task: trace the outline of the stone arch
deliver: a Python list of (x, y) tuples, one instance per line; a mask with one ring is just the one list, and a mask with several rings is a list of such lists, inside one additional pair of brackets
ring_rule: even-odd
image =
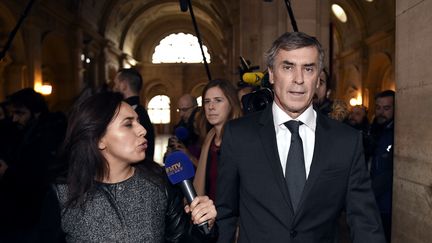
[[(344, 43), (343, 47), (345, 48), (350, 46), (355, 43), (362, 40), (366, 35), (366, 26), (365, 21), (358, 6), (354, 1), (336, 0), (332, 0), (330, 4), (337, 4), (341, 6), (345, 11), (349, 20), (345, 23), (342, 23), (331, 13), (332, 22), (338, 33), (340, 33), (341, 41), (340, 43)], [(344, 49), (340, 49), (341, 51)]]
[[(4, 100), (6, 94), (9, 94), (17, 90), (28, 86), (28, 69), (26, 65), (26, 50), (22, 34), (23, 33), (19, 30), (16, 34), (10, 47), (6, 53), (4, 58), (0, 61), (0, 87), (2, 87), (0, 94), (0, 100)], [(15, 16), (11, 11), (4, 3), (0, 2), (0, 49), (2, 52), (9, 37), (9, 35), (17, 23)]]
[(357, 98), (360, 93), (361, 96), (362, 92), (362, 79), (360, 70), (358, 66), (353, 64), (346, 67), (346, 71), (344, 77), (344, 95), (343, 100), (349, 104), (350, 99), (353, 98)]
[[(13, 29), (18, 21), (15, 16), (7, 6), (0, 2), (0, 44), (5, 44), (8, 38), (10, 33)], [(16, 34), (14, 38), (10, 48), (7, 54), (9, 54), (11, 59), (15, 62), (24, 63), (26, 60), (26, 50), (21, 30), (22, 30), (23, 26), (21, 24), (21, 27)], [(4, 46), (0, 46), (2, 51)]]
[(391, 90), (396, 91), (396, 84), (395, 80), (394, 71), (391, 65), (387, 65), (383, 71), (383, 75), (381, 87), (381, 90)]
[[(365, 84), (366, 88), (369, 90), (370, 94), (376, 94), (383, 90), (390, 89), (395, 90), (396, 84), (394, 74), (394, 69), (392, 60), (391, 55), (385, 52), (380, 52), (371, 56), (369, 60), (369, 64), (367, 78)], [(371, 111), (370, 114), (374, 114), (374, 110), (375, 102), (374, 97), (369, 97), (369, 106)]]
[(197, 84), (192, 88), (191, 93), (194, 97), (198, 97), (202, 95), (202, 92), (204, 88), (207, 84), (209, 82), (204, 81), (202, 82), (201, 82)]
[(164, 81), (160, 79), (153, 79), (146, 81), (144, 76), (144, 83), (143, 87), (144, 87), (141, 93), (142, 100), (141, 101), (146, 107), (148, 103), (151, 98), (157, 95), (164, 95), (168, 96), (172, 100), (173, 93), (173, 89), (169, 87), (169, 83)]
[(369, 60), (368, 75), (367, 74), (366, 86), (374, 93), (380, 92), (384, 89), (388, 89), (391, 87), (395, 87), (394, 72), (392, 60), (390, 54), (384, 52), (380, 52), (371, 56)]
[[(144, 63), (151, 63), (152, 57), (154, 51), (156, 46), (159, 45), (160, 41), (167, 36), (173, 33), (177, 33), (181, 32), (188, 34), (196, 35), (191, 24), (184, 20), (164, 20), (166, 21), (159, 22), (149, 26), (145, 33), (144, 33), (138, 38), (136, 43), (143, 43), (139, 45), (136, 45), (133, 53), (134, 57)], [(212, 63), (221, 63), (228, 58), (226, 57), (227, 50), (223, 46), (223, 42), (219, 40), (218, 36), (213, 33), (211, 29), (209, 29), (204, 26), (200, 30), (200, 32), (203, 44), (207, 46), (209, 52), (212, 57)], [(163, 25), (168, 27), (163, 28), (159, 27)]]
[(73, 99), (72, 95), (77, 92), (77, 88), (74, 82), (74, 65), (69, 41), (70, 39), (66, 34), (57, 32), (49, 32), (44, 35), (42, 41), (42, 82), (51, 84), (53, 88), (52, 94), (47, 98), (48, 102), (56, 100), (56, 104), (51, 104), (54, 108), (62, 110), (71, 105), (67, 102)]

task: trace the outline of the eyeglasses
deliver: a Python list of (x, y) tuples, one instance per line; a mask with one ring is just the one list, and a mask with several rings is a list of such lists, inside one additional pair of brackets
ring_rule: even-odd
[(190, 107), (180, 108), (177, 109), (177, 112), (186, 112), (191, 109), (195, 107), (193, 106)]

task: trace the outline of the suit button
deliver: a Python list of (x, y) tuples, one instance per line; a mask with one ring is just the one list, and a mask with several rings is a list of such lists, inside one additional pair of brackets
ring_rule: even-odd
[(293, 238), (295, 238), (297, 234), (297, 231), (293, 230), (290, 231), (290, 236)]

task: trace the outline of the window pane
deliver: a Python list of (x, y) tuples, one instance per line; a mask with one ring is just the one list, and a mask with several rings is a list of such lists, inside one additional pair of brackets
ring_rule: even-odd
[(170, 123), (170, 100), (168, 96), (162, 95), (159, 95), (155, 96), (149, 101), (148, 106), (148, 112), (150, 119), (153, 124), (166, 124)]
[[(158, 46), (156, 46), (155, 51), (152, 57), (152, 63), (203, 63), (203, 60), (197, 37), (190, 34), (179, 33), (175, 34), (171, 34), (161, 40)], [(212, 62), (211, 61), (210, 54), (208, 53), (208, 49), (204, 44), (203, 46), (204, 54), (208, 63)]]
[(198, 106), (201, 107), (202, 105), (202, 96), (200, 96), (196, 98)]

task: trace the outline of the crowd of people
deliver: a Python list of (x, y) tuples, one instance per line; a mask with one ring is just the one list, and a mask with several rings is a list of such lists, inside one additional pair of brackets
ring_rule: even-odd
[[(243, 114), (241, 98), (245, 93), (255, 92), (257, 87), (237, 88), (230, 81), (219, 79), (209, 81), (202, 91), (202, 107), (198, 106), (197, 99), (188, 93), (181, 96), (177, 105), (180, 120), (174, 127), (165, 155), (182, 150), (192, 161), (196, 172), (193, 182), (197, 195), (191, 204), (187, 204), (179, 188), (170, 184), (163, 168), (153, 161), (156, 133), (145, 108), (139, 99), (143, 83), (142, 75), (133, 68), (119, 70), (113, 82), (111, 90), (100, 90), (82, 94), (76, 101), (67, 115), (57, 112), (50, 112), (43, 96), (30, 88), (20, 90), (10, 95), (0, 106), (0, 242), (334, 242), (341, 238), (340, 216), (344, 214), (352, 242), (391, 242), (391, 228), (395, 92), (389, 90), (378, 93), (375, 98), (375, 112), (371, 117), (366, 106), (358, 105), (350, 108), (343, 101), (331, 99), (331, 78), (324, 66), (324, 50), (315, 38), (300, 32), (287, 32), (275, 40), (266, 54), (266, 63), (274, 100), (261, 110), (248, 114)], [(211, 234), (204, 234), (195, 228), (205, 221), (209, 226)]]

